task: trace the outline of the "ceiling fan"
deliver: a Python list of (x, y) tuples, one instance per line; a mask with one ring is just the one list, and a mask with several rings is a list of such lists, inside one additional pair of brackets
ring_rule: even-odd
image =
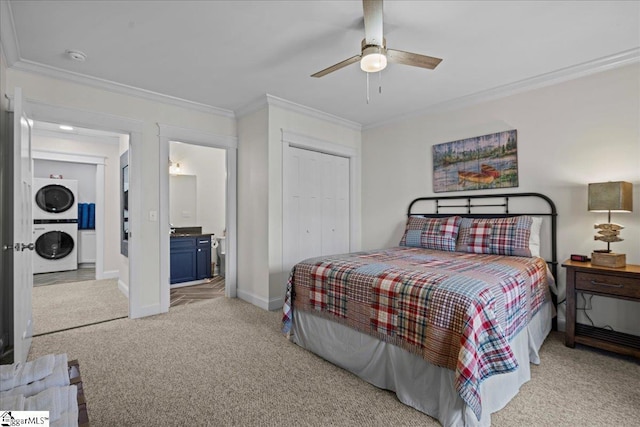
[(362, 70), (368, 73), (377, 72), (383, 70), (389, 62), (425, 68), (430, 69), (434, 69), (443, 59), (392, 49), (387, 49), (386, 44), (386, 40), (383, 35), (383, 0), (363, 0), (365, 36), (361, 44), (361, 54), (347, 59), (311, 75), (311, 77), (321, 77), (354, 63), (360, 61), (360, 65)]

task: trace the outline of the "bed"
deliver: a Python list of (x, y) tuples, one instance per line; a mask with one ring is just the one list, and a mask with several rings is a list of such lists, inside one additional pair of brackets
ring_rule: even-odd
[(408, 207), (405, 230), (399, 247), (307, 259), (294, 266), (289, 277), (283, 312), (283, 331), (292, 341), (378, 387), (394, 391), (400, 401), (437, 419), (445, 426), (490, 425), (492, 413), (504, 407), (530, 378), (530, 363), (539, 364), (538, 350), (555, 323), (555, 297), (551, 292), (556, 274), (556, 207), (549, 198), (538, 192), (465, 196), (425, 197), (413, 200)]

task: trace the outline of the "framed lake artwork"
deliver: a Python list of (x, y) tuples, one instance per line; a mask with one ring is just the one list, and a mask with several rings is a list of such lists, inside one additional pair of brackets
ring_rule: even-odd
[(515, 129), (502, 132), (485, 135), (434, 145), (432, 149), (433, 153), (433, 192), (445, 192), (469, 190), (477, 190), (518, 187), (517, 140), (517, 133)]

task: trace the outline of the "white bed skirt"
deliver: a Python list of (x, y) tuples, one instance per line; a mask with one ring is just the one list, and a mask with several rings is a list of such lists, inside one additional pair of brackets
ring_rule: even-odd
[(551, 320), (553, 316), (552, 303), (546, 303), (526, 327), (512, 340), (511, 345), (520, 367), (515, 371), (490, 377), (481, 384), (482, 417), (479, 421), (456, 392), (454, 384), (454, 371), (432, 365), (419, 356), (338, 323), (294, 309), (293, 328), (293, 339), (298, 345), (351, 372), (377, 387), (394, 391), (400, 401), (437, 419), (445, 426), (487, 426), (491, 424), (491, 414), (501, 409), (518, 393), (520, 386), (530, 380), (530, 363), (539, 364), (538, 350), (551, 329)]

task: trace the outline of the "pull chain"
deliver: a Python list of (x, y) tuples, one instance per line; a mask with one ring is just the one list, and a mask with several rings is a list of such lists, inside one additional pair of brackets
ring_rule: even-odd
[(369, 99), (370, 101), (369, 94), (369, 74), (371, 74), (367, 72), (366, 75), (366, 103), (369, 104)]
[(379, 94), (383, 93), (382, 92), (381, 77), (381, 69), (378, 73), (379, 77)]

